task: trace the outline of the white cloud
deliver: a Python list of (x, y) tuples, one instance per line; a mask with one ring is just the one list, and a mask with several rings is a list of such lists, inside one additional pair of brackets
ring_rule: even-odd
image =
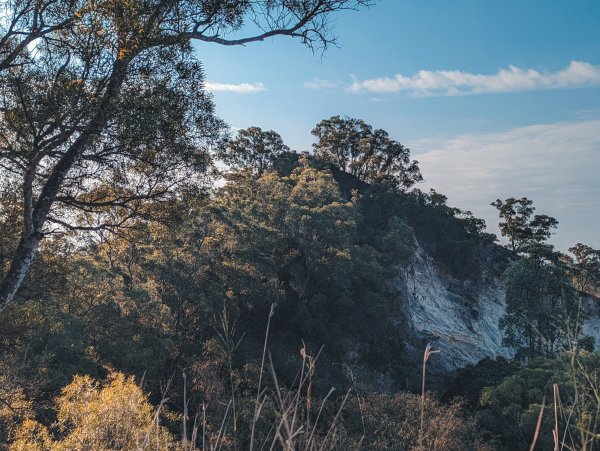
[(254, 83), (248, 83), (230, 84), (214, 82), (207, 81), (205, 84), (205, 89), (211, 92), (228, 92), (240, 94), (248, 94), (261, 92), (266, 91), (266, 88), (262, 82)]
[(571, 61), (567, 67), (555, 72), (541, 71), (510, 66), (506, 69), (500, 69), (497, 73), (489, 75), (472, 73), (455, 70), (442, 70), (434, 71), (422, 70), (412, 76), (397, 74), (392, 77), (386, 77), (363, 80), (355, 80), (346, 90), (356, 92), (394, 93), (404, 91), (417, 96), (449, 96), (526, 91), (548, 89), (571, 88), (594, 86), (600, 86), (600, 66), (578, 61)]
[(308, 81), (303, 84), (304, 88), (313, 90), (324, 89), (333, 89), (338, 87), (340, 83), (332, 81), (320, 79), (315, 79), (311, 81)]
[(489, 230), (497, 233), (497, 211), (488, 204), (498, 198), (526, 196), (533, 200), (538, 212), (556, 217), (560, 223), (554, 242), (563, 250), (580, 241), (600, 246), (600, 236), (597, 226), (600, 220), (600, 119), (575, 122), (537, 125), (513, 129), (502, 133), (470, 134), (448, 139), (420, 140), (409, 144), (426, 180), (424, 189), (431, 187), (448, 196), (451, 205), (470, 210), (487, 221)]

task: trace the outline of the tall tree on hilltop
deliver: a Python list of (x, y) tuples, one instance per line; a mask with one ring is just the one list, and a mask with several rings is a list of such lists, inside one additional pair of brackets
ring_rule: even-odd
[(533, 206), (533, 201), (525, 197), (519, 199), (511, 197), (503, 201), (499, 199), (490, 204), (498, 209), (501, 221), (499, 226), (502, 236), (508, 237), (510, 248), (514, 251), (519, 250), (522, 246), (536, 242), (542, 242), (551, 237), (551, 229), (555, 229), (558, 225), (558, 221), (554, 218), (546, 215), (536, 215), (531, 218), (535, 210)]
[(318, 123), (311, 133), (319, 140), (313, 145), (316, 157), (333, 165), (367, 183), (382, 182), (390, 182), (396, 187), (402, 190), (408, 189), (418, 182), (423, 180), (418, 166), (418, 162), (410, 159), (410, 151), (400, 143), (391, 139), (386, 131), (379, 129), (375, 130), (361, 119), (345, 118), (334, 116)]
[[(211, 98), (204, 93), (202, 71), (192, 52), (192, 40), (226, 45), (242, 45), (280, 35), (297, 38), (313, 49), (325, 48), (334, 41), (330, 31), (330, 14), (367, 5), (369, 0), (259, 0), (149, 0), (144, 2), (108, 0), (3, 0), (0, 6), (3, 13), (0, 23), (0, 83), (3, 94), (0, 105), (0, 148), (1, 182), (21, 186), (22, 223), (17, 246), (0, 280), (0, 311), (13, 299), (28, 271), (43, 237), (57, 230), (116, 229), (143, 212), (142, 200), (164, 198), (182, 183), (202, 174), (209, 163), (206, 148), (219, 134), (223, 124), (214, 116)], [(110, 210), (120, 210), (117, 222)]]
[(568, 249), (573, 254), (572, 267), (578, 289), (587, 293), (594, 293), (600, 286), (600, 249), (595, 249), (588, 245), (578, 243), (574, 246)]

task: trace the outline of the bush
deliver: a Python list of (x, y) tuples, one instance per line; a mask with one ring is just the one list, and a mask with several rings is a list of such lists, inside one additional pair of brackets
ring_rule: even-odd
[(457, 402), (443, 404), (431, 395), (426, 396), (423, 442), (423, 447), (419, 447), (419, 439), (421, 400), (421, 396), (408, 393), (400, 393), (395, 395), (373, 394), (361, 400), (362, 419), (364, 423), (365, 433), (363, 448), (371, 450), (416, 450), (420, 449), (435, 450), (483, 450), (476, 438), (476, 430), (473, 422), (467, 419), (463, 413), (461, 403)]
[(59, 450), (92, 449), (97, 451), (108, 450), (137, 450), (149, 445), (157, 449), (177, 449), (177, 441), (165, 428), (157, 425), (155, 409), (148, 401), (146, 394), (136, 385), (133, 377), (127, 377), (121, 373), (111, 373), (103, 384), (87, 376), (76, 376), (70, 384), (63, 389), (61, 394), (56, 400), (56, 408), (57, 422), (52, 429), (59, 438), (54, 439), (49, 429), (32, 419), (25, 420), (17, 432), (14, 442), (10, 446), (11, 451), (30, 450), (44, 450), (48, 449)]

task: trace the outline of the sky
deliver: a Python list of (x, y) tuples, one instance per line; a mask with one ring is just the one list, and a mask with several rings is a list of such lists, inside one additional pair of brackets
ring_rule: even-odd
[(361, 118), (411, 149), (412, 156), (419, 162), (425, 180), (419, 189), (433, 188), (447, 195), (450, 205), (469, 210), (487, 221), (489, 230), (497, 234), (497, 211), (488, 204), (498, 198), (527, 196), (534, 201), (536, 212), (554, 216), (561, 222), (552, 242), (563, 252), (578, 241), (600, 248), (600, 0), (379, 0), (373, 8), (336, 14), (333, 23), (339, 46), (315, 54), (298, 42), (284, 36), (242, 47), (226, 47), (202, 43), (195, 50), (205, 69), (207, 90), (213, 91), (218, 113), (234, 130), (251, 126), (277, 131), (292, 149), (309, 151), (314, 141), (310, 131), (322, 119), (337, 115)]

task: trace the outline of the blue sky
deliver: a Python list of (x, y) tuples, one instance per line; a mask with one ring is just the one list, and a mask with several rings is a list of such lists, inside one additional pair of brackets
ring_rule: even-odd
[(330, 49), (324, 54), (313, 54), (299, 43), (283, 37), (241, 48), (199, 44), (195, 50), (204, 65), (208, 88), (214, 92), (218, 114), (235, 129), (254, 125), (278, 131), (290, 147), (299, 150), (309, 149), (313, 141), (310, 131), (319, 120), (337, 114), (361, 118), (408, 146), (419, 163), (426, 181), (421, 189), (433, 187), (449, 196), (450, 204), (467, 209), (487, 220), (490, 230), (496, 232), (496, 213), (489, 203), (498, 197), (529, 196), (540, 211), (554, 216), (561, 222), (554, 241), (563, 251), (578, 240), (600, 248), (600, 45), (600, 1), (596, 0), (488, 0), (380, 0), (373, 9), (337, 14), (334, 24), (340, 47)]

